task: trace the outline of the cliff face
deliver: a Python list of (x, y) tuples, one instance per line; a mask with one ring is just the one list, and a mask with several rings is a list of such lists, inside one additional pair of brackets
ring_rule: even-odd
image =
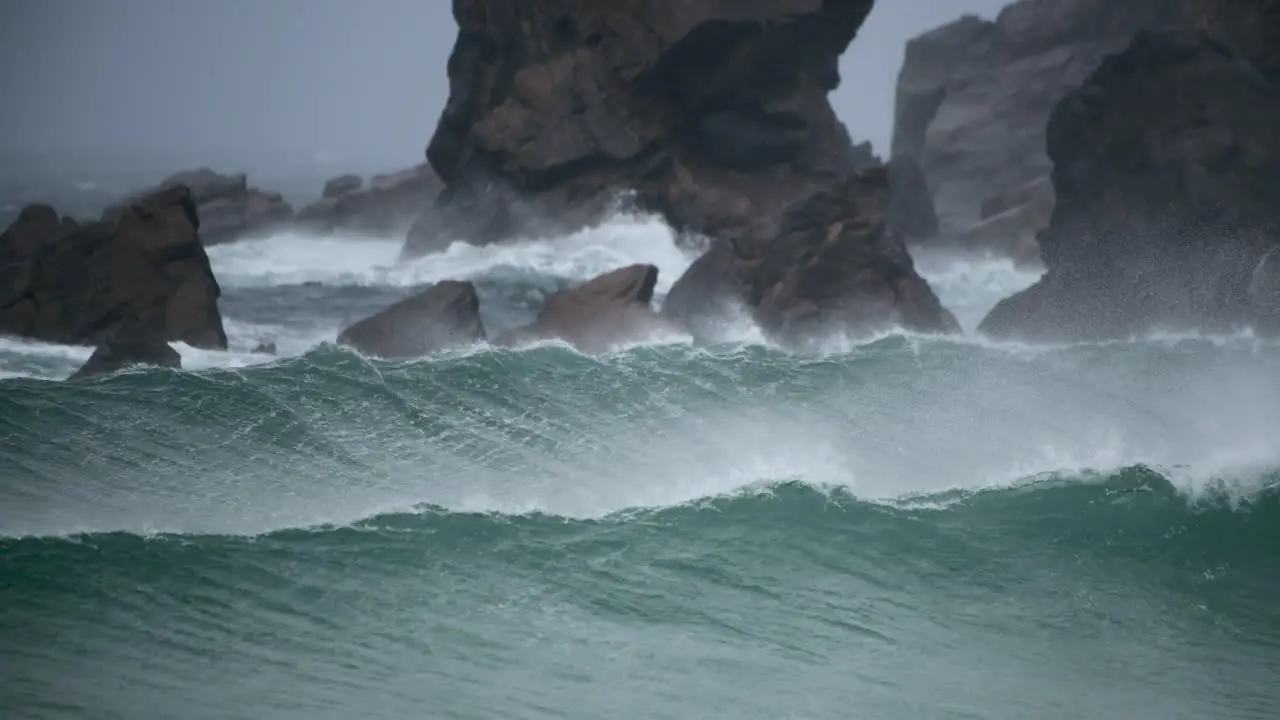
[[(617, 192), (631, 191), (640, 207), (661, 213), (674, 228), (711, 236), (714, 246), (672, 289), (663, 312), (697, 328), (727, 302), (746, 305), (767, 330), (798, 338), (801, 327), (868, 327), (896, 321), (921, 329), (952, 329), (955, 323), (914, 269), (900, 237), (886, 230), (885, 216), (890, 178), (865, 146), (854, 145), (826, 98), (839, 82), (838, 61), (873, 5), (870, 0), (457, 0), (452, 7), (460, 29), (449, 63), (450, 96), (428, 150), (428, 160), (446, 185), (436, 210), (409, 232), (404, 255), (425, 254), (459, 238), (481, 244), (527, 233), (569, 231), (599, 218)], [(819, 257), (840, 259), (816, 268)]]
[(1053, 111), (1047, 130), (1057, 203), (1041, 244), (1047, 272), (1035, 286), (1001, 302), (981, 324), (983, 333), (1032, 339), (1067, 340), (1121, 338), (1154, 330), (1230, 330), (1247, 326), (1265, 332), (1280, 332), (1280, 134), (1280, 86), (1218, 35), (1186, 30), (1140, 34), (1125, 51), (1108, 59), (1082, 88), (1069, 94)]
[[(640, 203), (663, 212), (674, 226), (715, 236), (742, 229), (761, 214), (779, 215), (781, 206), (865, 164), (865, 150), (853, 146), (826, 99), (839, 80), (837, 62), (872, 7), (872, 0), (615, 0), (540, 0), (518, 3), (496, 0), (455, 0), (452, 7), (460, 30), (448, 65), (451, 93), (427, 152), (431, 164), (447, 186), (440, 204), (455, 211), (447, 233), (482, 242), (503, 238), (547, 223), (572, 225), (587, 221), (618, 191), (634, 190)], [(433, 223), (411, 234), (408, 250), (432, 250), (439, 227)]]
[[(912, 158), (921, 168), (933, 200), (943, 234), (956, 238), (993, 215), (982, 208), (1009, 203), (1001, 199), (1023, 196), (1052, 170), (1045, 148), (1045, 124), (1056, 102), (1083, 83), (1108, 55), (1123, 50), (1137, 32), (1178, 22), (1182, 0), (1024, 0), (1008, 5), (993, 22), (969, 16), (910, 40), (898, 81), (892, 159)], [(1028, 209), (1030, 216), (1045, 217), (1049, 208)], [(970, 238), (983, 238), (982, 231)]]

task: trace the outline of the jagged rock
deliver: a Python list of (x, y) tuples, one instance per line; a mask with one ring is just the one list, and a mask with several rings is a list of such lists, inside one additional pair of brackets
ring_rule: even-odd
[(502, 333), (495, 341), (495, 345), (511, 347), (541, 340), (557, 339), (569, 343), (585, 353), (604, 352), (621, 344), (686, 334), (681, 327), (656, 315), (650, 307), (659, 272), (655, 265), (637, 264), (609, 272), (581, 285), (554, 293), (547, 299), (532, 324)]
[(890, 195), (887, 169), (880, 165), (790, 206), (778, 227), (717, 241), (673, 286), (664, 303), (663, 315), (683, 323), (699, 338), (714, 339), (726, 313), (736, 305), (748, 309), (766, 332), (790, 342), (804, 342), (836, 329), (868, 334), (896, 325), (922, 331), (955, 332), (960, 326), (917, 272), (901, 238), (886, 230), (885, 219)]
[(485, 341), (486, 335), (479, 314), (479, 301), (473, 283), (462, 281), (443, 281), (343, 330), (338, 337), (338, 342), (355, 348), (365, 354), (385, 358), (407, 358), (424, 356)]
[(221, 294), (198, 233), (199, 223), (190, 192), (185, 186), (176, 186), (108, 210), (101, 221), (80, 225), (60, 220), (49, 206), (29, 206), (0, 238), (0, 332), (52, 342), (97, 345), (113, 335), (124, 324), (136, 324), (167, 341), (181, 341), (197, 347), (226, 349), (226, 338), (216, 301)]
[(129, 367), (142, 365), (173, 368), (182, 368), (181, 356), (160, 336), (144, 328), (136, 327), (126, 327), (118, 330), (100, 344), (83, 366), (72, 375), (68, 380), (79, 380), (120, 371)]
[(1055, 104), (1067, 93), (1080, 86), (1107, 56), (1125, 48), (1135, 33), (1177, 23), (1182, 0), (1026, 0), (1007, 5), (994, 22), (968, 16), (909, 41), (898, 82), (892, 159), (913, 158), (924, 173), (945, 238), (957, 238), (982, 219), (979, 213), (984, 199), (1005, 195), (1051, 171), (1045, 151), (1045, 124)]
[(639, 206), (660, 211), (675, 228), (715, 236), (748, 226), (761, 214), (779, 214), (786, 204), (858, 168), (859, 154), (829, 105), (826, 94), (839, 83), (838, 60), (872, 6), (871, 0), (825, 3), (808, 0), (781, 0), (765, 4), (694, 0), (676, 5), (633, 0), (605, 3), (583, 0), (539, 0), (507, 5), (485, 2), (454, 2), (459, 32), (449, 64), (451, 93), (427, 152), (431, 163), (447, 186), (440, 199), (441, 222), (424, 223), (410, 234), (405, 253), (410, 256), (438, 249), (454, 238), (480, 243), (537, 232), (573, 230), (597, 221), (618, 191), (635, 191)]
[(326, 199), (337, 198), (359, 190), (363, 187), (363, 180), (360, 176), (352, 174), (347, 174), (330, 179), (326, 182), (323, 188), (322, 197)]
[(886, 222), (890, 230), (911, 241), (936, 237), (939, 230), (938, 219), (934, 209), (927, 181), (915, 160), (909, 156), (902, 156), (891, 161), (889, 165), (890, 202)]
[(1104, 62), (1084, 86), (1063, 99), (1050, 117), (1047, 133), (1056, 203), (1050, 225), (1040, 239), (1047, 272), (1033, 287), (999, 303), (979, 328), (988, 335), (1057, 340), (1121, 338), (1154, 330), (1226, 330), (1248, 325), (1265, 332), (1280, 332), (1280, 266), (1275, 261), (1280, 239), (1280, 88), (1227, 45), (1201, 32), (1140, 33), (1128, 49)]
[[(428, 213), (443, 185), (428, 164), (424, 163), (406, 170), (372, 177), (367, 187), (348, 181), (343, 188), (332, 187), (336, 181), (356, 176), (347, 176), (330, 181), (321, 200), (305, 207), (298, 214), (298, 222), (310, 230), (325, 232), (344, 231), (382, 235), (406, 232), (419, 217)], [(345, 189), (342, 193), (334, 194), (339, 189)]]
[(207, 247), (269, 232), (287, 224), (293, 216), (293, 210), (280, 193), (265, 191), (249, 186), (245, 174), (220, 174), (206, 167), (177, 173), (165, 179), (156, 187), (142, 192), (116, 206), (126, 205), (134, 200), (168, 189), (181, 186), (189, 188), (200, 223), (200, 236)]

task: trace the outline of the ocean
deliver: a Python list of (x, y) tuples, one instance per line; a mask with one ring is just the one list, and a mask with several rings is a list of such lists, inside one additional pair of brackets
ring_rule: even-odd
[[(1163, 335), (1102, 344), (1038, 345), (987, 342), (971, 332), (991, 305), (1037, 278), (1004, 260), (917, 252), (918, 264), (969, 334), (945, 338), (900, 333), (798, 353), (770, 346), (744, 321), (731, 342), (701, 348), (678, 343), (637, 346), (592, 358), (553, 343), (522, 350), (471, 350), (410, 362), (377, 361), (331, 344), (339, 328), (441, 278), (476, 280), (490, 332), (526, 321), (549, 292), (627, 263), (659, 265), (658, 301), (693, 258), (659, 221), (624, 215), (593, 231), (482, 248), (463, 246), (398, 266), (398, 240), (287, 235), (210, 248), (232, 350), (222, 354), (179, 346), (185, 370), (143, 369), (76, 384), (62, 383), (90, 350), (0, 339), (0, 716), (7, 718), (1009, 718), (1278, 718), (1280, 707), (1280, 344), (1248, 336)], [(261, 341), (275, 341), (279, 357), (252, 352)]]

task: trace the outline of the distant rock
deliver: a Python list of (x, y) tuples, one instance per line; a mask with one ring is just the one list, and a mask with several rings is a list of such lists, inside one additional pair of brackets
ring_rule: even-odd
[[(931, 194), (943, 239), (963, 238), (963, 243), (994, 242), (993, 248), (1025, 254), (1025, 231), (1040, 229), (1019, 227), (1019, 240), (1002, 240), (992, 226), (969, 231), (984, 220), (980, 209), (987, 198), (1005, 196), (1049, 173), (1052, 167), (1045, 152), (1045, 125), (1054, 105), (1067, 93), (1079, 87), (1107, 56), (1125, 48), (1136, 32), (1172, 25), (1180, 19), (1180, 0), (1023, 0), (1007, 5), (993, 22), (967, 16), (909, 41), (898, 81), (891, 160), (912, 159), (919, 165)], [(1041, 205), (1027, 217), (1041, 217)]]
[(443, 185), (428, 164), (422, 164), (402, 171), (373, 177), (365, 187), (354, 174), (332, 179), (325, 185), (324, 198), (298, 211), (298, 223), (310, 230), (324, 232), (344, 231), (379, 235), (404, 234), (420, 216), (428, 216)]
[(338, 343), (352, 347), (367, 355), (390, 359), (419, 357), (451, 349), (468, 346), (487, 340), (479, 314), (479, 302), (473, 283), (462, 281), (443, 281), (343, 330), (338, 337)]
[(322, 198), (327, 199), (337, 198), (357, 191), (361, 189), (363, 185), (363, 180), (360, 176), (352, 174), (346, 174), (328, 180), (323, 187)]
[(277, 344), (273, 341), (264, 341), (255, 345), (252, 351), (253, 353), (258, 354), (277, 355)]
[(1280, 331), (1280, 169), (1280, 87), (1223, 42), (1198, 31), (1141, 33), (1125, 51), (1106, 60), (1083, 87), (1063, 98), (1049, 120), (1047, 134), (1056, 202), (1051, 223), (1040, 239), (1047, 272), (1033, 287), (999, 303), (979, 328), (986, 335), (1052, 340), (1121, 338), (1154, 330), (1228, 330), (1245, 326), (1272, 333)]
[(200, 223), (200, 236), (207, 247), (277, 230), (293, 218), (293, 209), (283, 198), (281, 194), (250, 187), (245, 174), (221, 174), (206, 167), (177, 173), (163, 180), (157, 187), (135, 194), (134, 199), (154, 194), (166, 189), (182, 186), (189, 188)]
[(622, 344), (687, 334), (681, 326), (657, 316), (650, 307), (659, 272), (655, 265), (637, 264), (612, 271), (581, 285), (552, 294), (540, 310), (534, 322), (527, 326), (503, 333), (494, 341), (497, 346), (516, 346), (540, 340), (560, 340), (568, 343), (585, 353), (605, 352)]
[(766, 332), (780, 339), (801, 344), (832, 331), (871, 333), (897, 325), (928, 332), (956, 332), (960, 326), (917, 272), (902, 240), (886, 229), (885, 219), (889, 201), (888, 171), (882, 165), (853, 176), (843, 183), (798, 202), (788, 208), (778, 226), (716, 242), (675, 284), (664, 301), (663, 315), (684, 324), (698, 337), (714, 339), (727, 311), (735, 305), (748, 309)]
[(77, 380), (117, 372), (126, 368), (139, 365), (174, 368), (181, 368), (181, 356), (163, 338), (147, 329), (134, 326), (122, 328), (98, 345), (88, 361), (68, 379)]
[(124, 324), (136, 324), (166, 341), (181, 341), (197, 347), (226, 349), (226, 337), (216, 303), (220, 292), (198, 233), (199, 223), (189, 189), (179, 185), (108, 210), (101, 221), (80, 225), (60, 218), (49, 205), (28, 206), (0, 238), (0, 333), (60, 343), (96, 345), (111, 337)]

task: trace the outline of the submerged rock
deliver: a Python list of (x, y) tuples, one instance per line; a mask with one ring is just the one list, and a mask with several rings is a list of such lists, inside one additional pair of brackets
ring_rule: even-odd
[(465, 281), (443, 281), (343, 330), (338, 337), (338, 342), (355, 348), (367, 355), (385, 358), (411, 358), (475, 344), (487, 340), (479, 314), (479, 301), (473, 284)]
[(0, 238), (0, 332), (51, 342), (98, 345), (127, 324), (137, 324), (166, 341), (182, 341), (196, 347), (226, 349), (226, 337), (217, 305), (220, 292), (198, 233), (199, 223), (189, 189), (179, 185), (108, 210), (101, 221), (81, 225), (60, 220), (49, 206), (29, 206)]
[(502, 333), (494, 342), (501, 346), (516, 346), (540, 340), (563, 340), (585, 353), (605, 352), (622, 344), (647, 341), (685, 334), (681, 327), (656, 315), (650, 307), (659, 272), (655, 265), (638, 264), (615, 270), (597, 277), (584, 284), (557, 292), (548, 297), (532, 324)]
[(126, 205), (140, 197), (149, 196), (167, 189), (181, 186), (189, 188), (200, 223), (201, 237), (205, 245), (215, 245), (269, 232), (287, 224), (293, 218), (293, 209), (279, 193), (260, 190), (249, 185), (245, 174), (222, 174), (207, 168), (178, 172), (165, 179), (154, 188), (141, 192), (120, 205)]
[(122, 328), (98, 345), (88, 361), (68, 379), (78, 380), (119, 371), (130, 367), (142, 365), (173, 368), (181, 368), (181, 356), (162, 337), (142, 327), (132, 326)]
[(790, 206), (777, 227), (766, 227), (731, 240), (720, 240), (677, 281), (664, 302), (663, 315), (681, 322), (701, 338), (715, 338), (727, 311), (738, 305), (752, 312), (764, 330), (781, 340), (804, 342), (831, 331), (874, 332), (896, 325), (922, 331), (955, 332), (959, 325), (917, 272), (902, 240), (886, 230), (885, 220), (890, 196), (887, 170), (882, 165), (852, 176), (842, 184), (813, 195)]
[(1280, 309), (1270, 295), (1280, 269), (1274, 261), (1280, 240), (1280, 88), (1224, 43), (1198, 31), (1141, 33), (1127, 50), (1105, 61), (1084, 86), (1063, 99), (1050, 118), (1047, 135), (1057, 199), (1050, 226), (1040, 238), (1047, 272), (1037, 284), (997, 305), (979, 328), (988, 335), (1057, 340), (1120, 338), (1153, 330), (1225, 330), (1247, 325), (1274, 332)]

